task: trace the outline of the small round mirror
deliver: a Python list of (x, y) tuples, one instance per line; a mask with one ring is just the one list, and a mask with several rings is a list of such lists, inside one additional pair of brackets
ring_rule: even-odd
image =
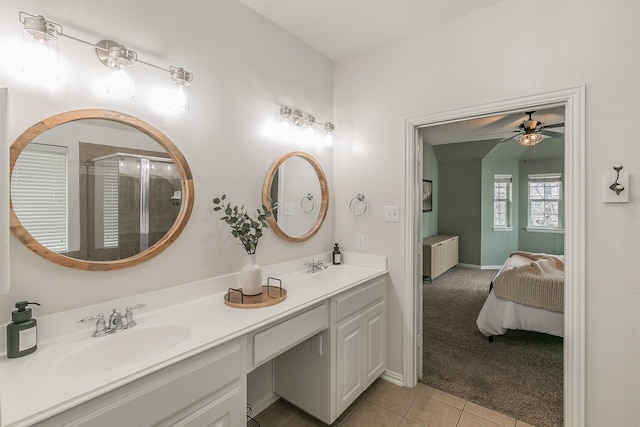
[(84, 270), (114, 270), (136, 265), (158, 254), (174, 241), (185, 227), (193, 206), (193, 185), (191, 172), (183, 155), (171, 141), (156, 128), (134, 117), (108, 110), (78, 110), (58, 114), (36, 124), (21, 134), (11, 147), (10, 156), (11, 182), (11, 230), (29, 248), (46, 259), (64, 266)]
[(327, 179), (322, 168), (315, 158), (305, 152), (295, 151), (284, 155), (274, 163), (267, 174), (263, 188), (263, 204), (273, 213), (269, 219), (270, 226), (278, 236), (288, 241), (295, 242), (301, 242), (309, 239), (318, 232), (326, 216), (329, 200)]

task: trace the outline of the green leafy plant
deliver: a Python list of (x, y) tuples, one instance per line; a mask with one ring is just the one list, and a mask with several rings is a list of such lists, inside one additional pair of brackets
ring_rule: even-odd
[(213, 199), (214, 211), (223, 211), (224, 215), (220, 219), (228, 224), (231, 228), (231, 234), (235, 237), (239, 239), (247, 254), (255, 254), (258, 242), (263, 235), (262, 228), (268, 228), (267, 219), (272, 215), (264, 205), (252, 217), (245, 211), (244, 206), (240, 207), (236, 206), (232, 207), (230, 203), (225, 204), (226, 194)]

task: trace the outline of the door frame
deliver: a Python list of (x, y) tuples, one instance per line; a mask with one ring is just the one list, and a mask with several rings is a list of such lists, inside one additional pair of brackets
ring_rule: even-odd
[(455, 110), (406, 119), (405, 124), (405, 281), (403, 303), (404, 308), (403, 365), (404, 386), (415, 387), (422, 368), (422, 227), (419, 191), (422, 177), (422, 154), (419, 128), (423, 127), (456, 122), (514, 112), (529, 108), (565, 107), (564, 180), (565, 190), (565, 244), (564, 331), (564, 416), (565, 426), (585, 426), (585, 215), (585, 86), (506, 100)]

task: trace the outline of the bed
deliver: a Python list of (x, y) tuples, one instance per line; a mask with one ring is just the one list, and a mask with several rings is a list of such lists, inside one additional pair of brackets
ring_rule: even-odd
[(481, 333), (492, 341), (492, 336), (503, 335), (508, 329), (540, 332), (560, 337), (564, 336), (563, 297), (564, 291), (564, 256), (521, 252), (513, 252), (492, 281), (489, 294), (478, 316), (476, 323)]

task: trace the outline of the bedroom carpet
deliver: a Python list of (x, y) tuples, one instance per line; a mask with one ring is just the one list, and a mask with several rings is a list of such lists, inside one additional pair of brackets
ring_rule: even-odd
[(471, 401), (539, 427), (554, 427), (563, 425), (563, 339), (545, 334), (521, 331), (508, 331), (505, 335), (496, 337), (492, 344), (479, 332), (475, 322), (489, 290), (489, 284), (497, 271), (472, 269), (456, 267), (435, 279), (432, 284), (424, 283), (424, 344), (423, 365), (424, 373), (422, 383)]

